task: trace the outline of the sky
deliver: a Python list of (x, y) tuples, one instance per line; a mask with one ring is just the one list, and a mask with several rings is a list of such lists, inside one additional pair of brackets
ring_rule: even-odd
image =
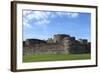
[(76, 37), (76, 39), (88, 39), (88, 41), (91, 41), (91, 15), (90, 13), (86, 13), (72, 12), (56, 11), (44, 11), (28, 10), (23, 10), (22, 17), (23, 33), (23, 40), (30, 39), (30, 38), (37, 39), (47, 40), (49, 38), (53, 38), (53, 35), (58, 34), (67, 34), (73, 37)]

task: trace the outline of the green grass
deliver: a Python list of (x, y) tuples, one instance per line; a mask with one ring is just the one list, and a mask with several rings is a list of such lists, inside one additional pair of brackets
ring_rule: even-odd
[(56, 55), (58, 54), (53, 55), (47, 54), (49, 55), (44, 54), (46, 55), (35, 55), (27, 56), (23, 56), (23, 62), (37, 62), (41, 61), (39, 62), (44, 61), (60, 61), (64, 60), (62, 61), (67, 60), (79, 60), (90, 59), (91, 58), (90, 54), (73, 54), (65, 55), (67, 54)]

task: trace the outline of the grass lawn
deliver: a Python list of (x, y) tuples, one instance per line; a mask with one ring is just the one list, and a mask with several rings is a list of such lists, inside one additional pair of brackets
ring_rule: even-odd
[(91, 58), (90, 54), (68, 54), (70, 55), (63, 54), (59, 55), (55, 54), (56, 55), (47, 54), (49, 55), (46, 54), (44, 55), (39, 55), (25, 56), (23, 58), (23, 62), (33, 62), (46, 61), (55, 61), (68, 60), (79, 60), (90, 59)]

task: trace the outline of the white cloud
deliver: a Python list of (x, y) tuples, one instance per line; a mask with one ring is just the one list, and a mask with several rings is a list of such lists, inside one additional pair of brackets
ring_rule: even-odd
[(23, 14), (24, 16), (31, 13), (33, 11), (25, 10), (24, 9)]
[(48, 15), (49, 16), (51, 12), (47, 12), (39, 11), (34, 11), (32, 12), (28, 15), (25, 17), (28, 18), (29, 20), (32, 19), (37, 20), (48, 19)]
[(29, 24), (25, 22), (23, 23), (24, 25), (25, 26), (29, 28), (31, 28), (31, 24), (30, 26)]
[(46, 19), (42, 19), (44, 20), (41, 20), (35, 23), (35, 25), (41, 26), (45, 26), (50, 23), (50, 21)]
[(57, 15), (62, 16), (66, 16), (70, 18), (75, 18), (79, 16), (79, 13), (73, 12), (56, 12)]
[[(22, 24), (26, 25), (27, 28), (27, 26), (26, 23), (27, 25), (30, 20), (34, 20), (34, 24), (38, 26), (44, 26), (48, 24), (50, 22), (49, 19), (48, 19), (51, 14), (51, 12), (47, 12), (39, 11), (27, 11), (29, 12), (25, 11), (26, 12), (22, 12), (24, 13), (23, 16), (23, 21), (24, 23)], [(29, 26), (29, 25), (28, 24), (28, 26)]]
[(33, 26), (28, 23), (32, 20), (33, 20), (35, 25), (43, 27), (48, 25), (50, 22), (52, 17), (53, 18), (54, 18), (58, 16), (67, 16), (69, 18), (77, 18), (79, 15), (79, 13), (73, 12), (54, 12), (56, 13), (51, 12), (37, 11), (23, 11), (23, 23), (26, 27), (31, 28), (29, 27)]
[(28, 24), (28, 19), (27, 21), (24, 17), (23, 19), (23, 25), (26, 27), (31, 28), (31, 26), (32, 25)]
[(67, 14), (67, 12), (56, 12), (57, 15), (62, 16)]

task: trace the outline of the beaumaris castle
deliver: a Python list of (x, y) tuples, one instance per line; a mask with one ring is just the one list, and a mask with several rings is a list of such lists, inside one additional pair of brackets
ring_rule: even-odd
[(62, 34), (57, 34), (52, 37), (54, 38), (48, 38), (48, 40), (33, 39), (28, 39), (24, 41), (23, 42), (23, 54), (25, 55), (40, 54), (77, 54), (90, 53), (91, 49), (91, 43), (86, 40), (88, 39), (82, 39), (76, 40), (75, 37), (71, 37), (70, 35)]

